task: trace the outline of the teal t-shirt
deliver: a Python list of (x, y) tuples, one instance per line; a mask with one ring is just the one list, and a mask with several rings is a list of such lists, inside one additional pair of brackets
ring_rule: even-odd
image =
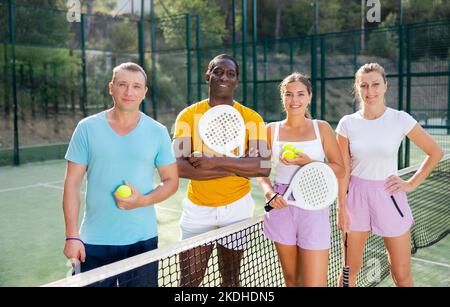
[(142, 193), (147, 194), (153, 190), (153, 175), (156, 167), (167, 165), (176, 162), (172, 149), (171, 140), (166, 127), (142, 113), (137, 126), (126, 135), (121, 136), (112, 129), (107, 120), (105, 110), (80, 121), (74, 132), (65, 156), (66, 160), (87, 166), (87, 176), (86, 207), (80, 229), (80, 237), (85, 243), (100, 245), (127, 245), (152, 238), (157, 236), (157, 224), (154, 205), (152, 205), (131, 210), (122, 210), (118, 208), (113, 195), (114, 191), (126, 180)]

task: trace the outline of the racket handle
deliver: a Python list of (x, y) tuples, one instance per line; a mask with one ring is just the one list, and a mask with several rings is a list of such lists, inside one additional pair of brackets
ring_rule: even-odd
[(345, 263), (343, 269), (343, 287), (349, 287), (349, 267), (347, 264), (348, 246), (348, 234), (346, 231), (345, 236), (344, 246), (345, 248)]
[(268, 204), (267, 203), (264, 207), (265, 211), (268, 212), (272, 210), (274, 208), (272, 207)]
[(343, 287), (349, 287), (349, 268), (348, 266), (344, 266), (343, 271)]
[(268, 202), (266, 203), (264, 208), (266, 212), (268, 212), (272, 210), (274, 208), (270, 206), (270, 203), (280, 194), (276, 192)]

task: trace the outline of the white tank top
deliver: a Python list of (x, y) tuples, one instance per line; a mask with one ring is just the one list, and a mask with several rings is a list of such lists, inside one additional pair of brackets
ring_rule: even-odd
[(287, 141), (282, 141), (278, 140), (280, 124), (280, 122), (275, 122), (275, 129), (272, 141), (272, 167), (275, 171), (275, 175), (274, 179), (275, 183), (284, 184), (289, 184), (292, 178), (300, 167), (295, 165), (286, 165), (280, 161), (281, 149), (283, 145), (287, 143), (291, 143), (297, 148), (301, 148), (304, 153), (308, 155), (312, 159), (318, 161), (325, 161), (325, 155), (318, 126), (317, 120), (312, 120), (315, 134), (316, 138), (313, 140), (299, 142)]

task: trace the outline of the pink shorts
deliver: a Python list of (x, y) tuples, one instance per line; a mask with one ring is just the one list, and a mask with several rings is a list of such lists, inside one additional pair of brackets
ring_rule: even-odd
[(414, 221), (411, 210), (408, 203), (406, 194), (404, 191), (395, 193), (391, 196), (385, 189), (385, 180), (369, 180), (351, 176), (347, 200), (347, 206), (351, 219), (350, 230), (362, 232), (369, 231), (382, 237), (395, 237), (403, 235), (406, 231), (410, 229)]
[[(296, 245), (303, 249), (312, 250), (322, 250), (329, 249), (331, 245), (330, 240), (331, 230), (329, 218), (329, 208), (315, 211), (306, 210), (293, 206), (288, 206), (281, 209), (273, 209), (264, 215), (264, 233), (265, 237), (275, 242), (287, 245)], [(274, 184), (274, 191), (282, 195), (287, 189), (289, 185), (285, 184)]]

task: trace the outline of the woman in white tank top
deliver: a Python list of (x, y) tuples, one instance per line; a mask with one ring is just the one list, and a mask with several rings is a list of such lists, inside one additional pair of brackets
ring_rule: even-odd
[[(345, 174), (341, 155), (332, 129), (327, 122), (310, 119), (307, 109), (311, 101), (311, 83), (307, 77), (299, 73), (293, 73), (285, 78), (280, 85), (280, 92), (283, 105), (287, 115), (285, 120), (267, 125), (268, 143), (271, 147), (273, 168), (275, 172), (275, 179), (273, 185), (268, 177), (261, 177), (257, 179), (266, 199), (274, 209), (267, 213), (264, 220), (264, 235), (275, 243), (283, 271), (286, 286), (327, 286), (328, 254), (330, 246), (330, 225), (328, 208), (323, 210), (315, 211), (309, 211), (292, 206), (288, 206), (286, 200), (282, 197), (295, 173), (300, 167), (313, 161), (327, 162), (339, 178)], [(292, 159), (280, 158), (282, 146), (288, 142), (303, 150)]]

